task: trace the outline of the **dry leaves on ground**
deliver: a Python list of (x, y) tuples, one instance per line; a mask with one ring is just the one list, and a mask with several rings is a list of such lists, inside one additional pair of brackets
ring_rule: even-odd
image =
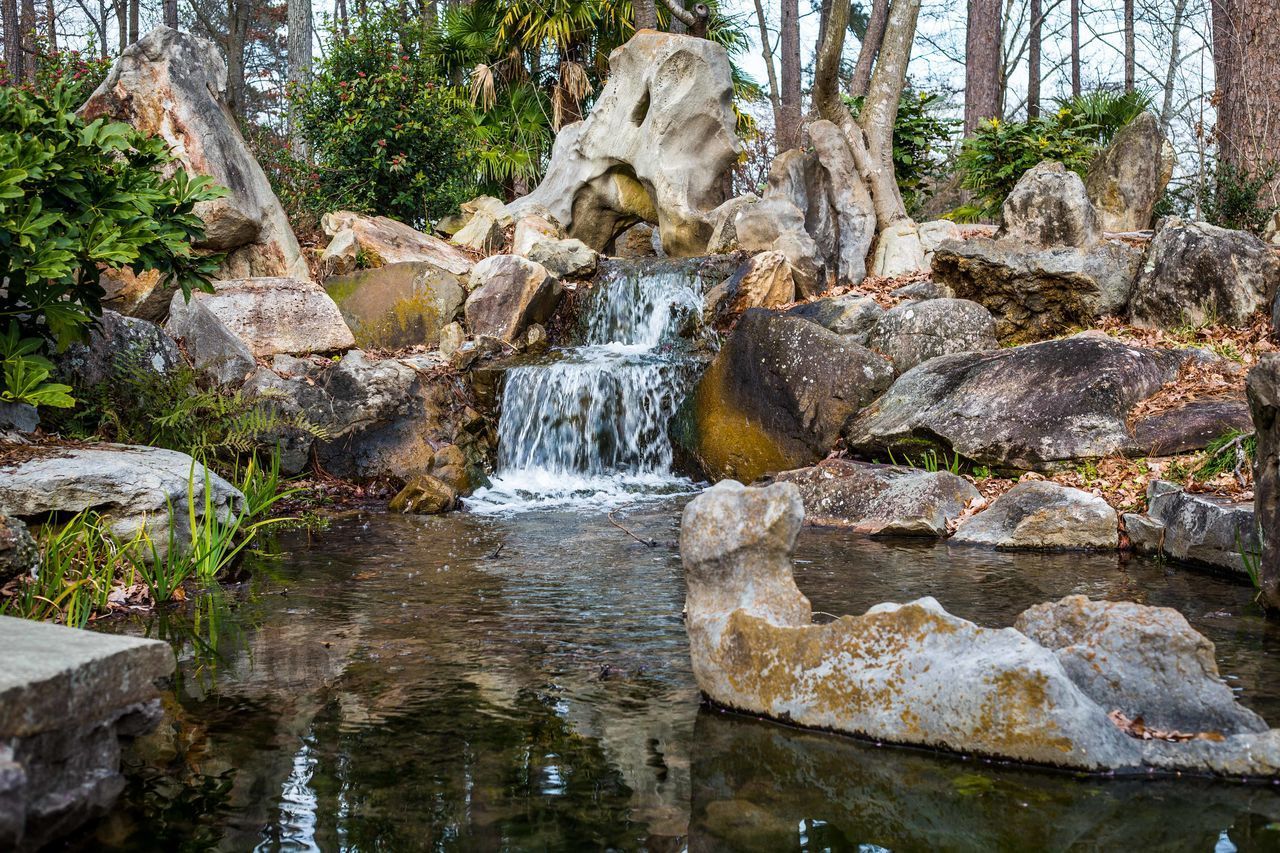
[(1195, 740), (1204, 740), (1220, 742), (1226, 738), (1219, 732), (1208, 732), (1190, 733), (1173, 730), (1162, 730), (1147, 727), (1141, 715), (1131, 719), (1119, 710), (1112, 710), (1108, 715), (1108, 719), (1122, 731), (1132, 737), (1144, 740), (1161, 740), (1171, 742), (1183, 742)]

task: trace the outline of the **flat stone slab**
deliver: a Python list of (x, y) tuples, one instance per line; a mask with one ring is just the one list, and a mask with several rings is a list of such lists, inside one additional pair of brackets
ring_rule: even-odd
[(1175, 560), (1227, 569), (1242, 576), (1248, 576), (1243, 554), (1259, 554), (1261, 549), (1253, 501), (1240, 502), (1210, 495), (1190, 493), (1171, 482), (1153, 480), (1148, 487), (1148, 510), (1146, 515), (1125, 514), (1124, 521), (1133, 548), (1142, 553), (1159, 554)]

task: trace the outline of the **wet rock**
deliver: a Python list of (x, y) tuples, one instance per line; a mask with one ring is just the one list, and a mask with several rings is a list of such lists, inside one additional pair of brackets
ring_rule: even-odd
[(76, 389), (88, 389), (123, 375), (153, 374), (162, 375), (170, 373), (181, 364), (181, 355), (174, 339), (156, 324), (136, 318), (123, 316), (111, 310), (105, 310), (99, 319), (98, 325), (91, 329), (87, 342), (71, 344), (64, 353), (56, 357), (57, 373)]
[(1021, 482), (999, 498), (987, 509), (963, 522), (951, 540), (957, 544), (981, 545), (1004, 549), (1116, 549), (1119, 544), (1117, 517), (1114, 509), (1101, 497), (1073, 488), (1046, 481)]
[(403, 223), (383, 216), (371, 217), (348, 211), (336, 211), (322, 217), (322, 227), (326, 234), (335, 238), (342, 230), (351, 230), (355, 237), (364, 267), (373, 267), (397, 263), (428, 262), (453, 275), (464, 276), (471, 272), (472, 258), (456, 247), (441, 239), (418, 231)]
[(174, 542), (181, 548), (190, 547), (191, 537), (189, 498), (193, 483), (196, 493), (191, 504), (197, 523), (204, 517), (206, 473), (209, 486), (209, 505), (219, 518), (225, 521), (240, 511), (244, 497), (235, 487), (184, 453), (157, 448), (107, 444), (84, 448), (50, 449), (23, 461), (0, 469), (0, 513), (22, 519), (37, 519), (55, 513), (69, 516), (90, 509), (100, 514), (108, 523), (113, 536), (128, 542), (145, 529), (161, 556), (169, 550), (171, 528)]
[[(1247, 393), (1256, 435), (1256, 448), (1254, 468), (1255, 522), (1257, 528), (1268, 532), (1280, 530), (1280, 422), (1277, 417), (1280, 412), (1280, 354), (1271, 353), (1263, 355), (1247, 377)], [(1280, 536), (1266, 535), (1260, 553), (1259, 574), (1263, 595), (1272, 601), (1276, 600), (1280, 578)]]
[(465, 304), (466, 324), (473, 334), (493, 337), (509, 343), (518, 341), (530, 324), (548, 322), (564, 292), (560, 282), (541, 265), (527, 259), (510, 255), (495, 255), (481, 261), (473, 268), (470, 280), (470, 293)]
[(30, 574), (39, 562), (40, 554), (37, 544), (24, 523), (20, 519), (0, 514), (0, 588), (17, 576)]
[(353, 335), (355, 345), (364, 348), (394, 350), (421, 345), (432, 347), (439, 341), (441, 329), (459, 315), (466, 297), (462, 280), (429, 262), (392, 264), (329, 278), (323, 286), (337, 306)]
[(1142, 719), (1147, 728), (1183, 732), (1265, 732), (1268, 726), (1258, 715), (1236, 703), (1232, 689), (1222, 680), (1216, 662), (1214, 644), (1193, 629), (1179, 612), (1170, 608), (1145, 606), (1130, 602), (1092, 601), (1082, 595), (1073, 595), (1055, 602), (1036, 605), (1019, 615), (1013, 626), (1036, 643), (1054, 652), (1070, 677), (1098, 706), (1121, 711), (1128, 719)]
[(642, 222), (625, 229), (614, 241), (612, 248), (606, 247), (605, 252), (617, 258), (626, 259), (646, 258), (658, 256), (660, 247), (657, 230), (648, 224)]
[(1128, 419), (1132, 408), (1175, 378), (1186, 362), (1206, 356), (1193, 350), (1148, 349), (1132, 346), (1098, 333), (1085, 333), (1068, 338), (984, 353), (968, 353), (935, 358), (902, 375), (883, 396), (852, 420), (844, 433), (850, 448), (867, 455), (908, 452), (927, 447), (958, 454), (979, 464), (1003, 468), (1048, 470), (1065, 461), (1124, 453), (1144, 456), (1148, 450), (1135, 441)]
[[(1203, 657), (1205, 640), (1196, 641), (1188, 630), (1152, 649), (1182, 656), (1151, 673), (1141, 672), (1145, 652), (1115, 648), (1138, 630), (1105, 626), (1096, 648), (1115, 653), (1095, 657), (1096, 669), (1074, 678), (1062, 659), (1074, 660), (1081, 637), (1069, 621), (1073, 610), (1105, 615), (1110, 604), (1073, 608), (1072, 601), (1027, 615), (1028, 628), (1046, 634), (1054, 649), (1044, 647), (1017, 630), (984, 628), (949, 614), (931, 597), (906, 604), (881, 603), (862, 614), (815, 626), (809, 603), (794, 584), (789, 557), (804, 514), (797, 489), (781, 482), (760, 490), (722, 481), (687, 504), (681, 522), (681, 552), (686, 578), (686, 620), (694, 676), (702, 693), (718, 705), (791, 723), (886, 741), (1088, 771), (1143, 768), (1271, 778), (1280, 773), (1280, 731), (1261, 732), (1228, 692), (1212, 691)], [(1170, 742), (1133, 738), (1116, 726), (1090, 691), (1171, 719), (1187, 716), (1224, 723), (1215, 738)], [(1166, 616), (1129, 604), (1114, 619), (1156, 623)], [(1157, 689), (1179, 673), (1200, 679), (1167, 700)]]
[(885, 312), (872, 297), (855, 294), (848, 294), (840, 296), (823, 298), (803, 303), (788, 310), (787, 314), (811, 321), (837, 334), (853, 336), (855, 340), (865, 345), (870, 334)]
[(998, 348), (994, 319), (984, 307), (968, 300), (939, 298), (895, 307), (884, 313), (869, 336), (868, 346), (886, 356), (893, 362), (897, 373), (903, 373), (932, 358), (950, 354), (993, 350)]
[(413, 478), (389, 503), (390, 511), (399, 513), (436, 514), (447, 512), (458, 506), (458, 494), (453, 488), (438, 478), (428, 474), (424, 474)]
[(730, 277), (710, 291), (706, 297), (706, 315), (715, 317), (717, 325), (727, 325), (749, 308), (771, 308), (792, 302), (795, 297), (795, 285), (790, 264), (782, 253), (770, 251), (758, 254), (744, 261)]
[(563, 240), (543, 240), (534, 244), (526, 255), (530, 260), (543, 266), (554, 276), (565, 278), (589, 278), (596, 270), (599, 254), (579, 240), (570, 238)]
[(997, 238), (1041, 248), (1063, 247), (1084, 248), (1097, 243), (1101, 235), (1095, 211), (1080, 177), (1056, 160), (1045, 160), (1026, 172), (1003, 203), (1001, 225)]
[(658, 224), (664, 251), (670, 256), (692, 256), (704, 253), (713, 228), (707, 214), (723, 200), (721, 179), (737, 159), (739, 147), (732, 108), (732, 82), (729, 59), (723, 48), (706, 39), (642, 30), (611, 54), (609, 79), (586, 121), (565, 127), (559, 132), (545, 178), (535, 191), (507, 207), (516, 217), (529, 204), (541, 204), (566, 226), (567, 232), (597, 251), (604, 251), (624, 229), (638, 220)]
[(309, 278), (309, 272), (287, 218), (264, 173), (244, 141), (226, 103), (227, 67), (214, 43), (174, 29), (158, 27), (125, 49), (104, 81), (79, 111), (88, 122), (100, 117), (126, 122), (144, 133), (163, 138), (187, 172), (211, 176), (216, 183), (231, 190), (227, 197), (197, 204), (195, 212), (206, 224), (206, 238), (197, 248), (228, 253), (220, 277), (231, 279), (254, 277), (280, 277)]
[(819, 525), (845, 527), (862, 534), (893, 536), (947, 536), (947, 521), (960, 516), (969, 502), (981, 497), (973, 485), (959, 476), (945, 471), (933, 472), (902, 466), (872, 464), (830, 458), (812, 467), (781, 473), (774, 480), (797, 485), (802, 499), (807, 523)]
[(804, 319), (762, 309), (748, 310), (678, 413), (674, 436), (713, 480), (729, 477), (753, 480), (765, 474), (810, 465), (829, 453), (848, 417), (879, 395), (892, 379), (891, 363), (854, 341)]
[(1151, 112), (1144, 112), (1119, 131), (1108, 146), (1094, 158), (1085, 177), (1085, 187), (1102, 229), (1111, 232), (1129, 232), (1145, 230), (1151, 226), (1154, 208), (1163, 195), (1176, 163), (1175, 152), (1160, 130), (1159, 121)]
[(1247, 577), (1244, 555), (1255, 557), (1262, 551), (1253, 503), (1233, 501), (1218, 497), (1187, 492), (1175, 484), (1154, 479), (1148, 486), (1148, 506), (1146, 514), (1130, 525), (1131, 514), (1124, 518), (1132, 546), (1139, 552), (1162, 555), (1172, 559), (1227, 569)]
[(1146, 260), (1136, 281), (1129, 313), (1135, 325), (1165, 328), (1189, 325), (1196, 326), (1216, 322), (1245, 327), (1257, 311), (1270, 311), (1280, 283), (1280, 258), (1255, 236), (1243, 231), (1233, 231), (1204, 223), (1169, 218), (1162, 221), (1148, 249)]

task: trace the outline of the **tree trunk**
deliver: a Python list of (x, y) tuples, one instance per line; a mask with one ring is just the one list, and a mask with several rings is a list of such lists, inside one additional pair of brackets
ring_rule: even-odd
[(54, 0), (46, 0), (46, 36), (50, 50), (55, 53), (58, 51), (57, 22), (57, 17), (54, 4)]
[(1041, 81), (1041, 41), (1043, 16), (1041, 0), (1030, 0), (1030, 27), (1028, 49), (1028, 73), (1027, 114), (1029, 119), (1038, 117), (1040, 113)]
[[(1280, 0), (1212, 0), (1213, 36), (1213, 53), (1218, 110), (1216, 132), (1220, 160), (1251, 176), (1263, 175), (1273, 167), (1280, 151), (1280, 88), (1275, 84), (1280, 78)], [(1273, 175), (1263, 190), (1261, 202), (1269, 210), (1280, 206), (1280, 175)]]
[(4, 58), (6, 65), (6, 75), (10, 83), (20, 82), (22, 65), (19, 15), (17, 0), (0, 0), (0, 16), (3, 20), (4, 38)]
[(35, 84), (37, 72), (37, 30), (35, 4), (34, 0), (22, 0), (21, 4), (20, 23), (21, 31), (20, 42), (22, 55), (21, 68), (21, 76), (23, 81), (29, 84)]
[(658, 29), (658, 21), (655, 0), (633, 0), (634, 14), (634, 27), (636, 31), (643, 29)]
[(968, 0), (968, 16), (966, 36), (965, 100), (964, 132), (966, 136), (974, 133), (982, 121), (998, 117), (1001, 91), (1002, 42), (1001, 33), (1001, 0)]
[(755, 9), (760, 35), (763, 57), (767, 72), (768, 92), (775, 125), (775, 131), (782, 126), (783, 120), (781, 109), (780, 93), (772, 50), (764, 11), (761, 0), (755, 0)]
[(122, 52), (128, 43), (128, 0), (114, 0), (114, 8), (116, 16), (117, 28), (117, 55)]
[[(311, 79), (313, 55), (313, 13), (311, 0), (287, 0), (287, 26), (288, 74), (287, 81), (290, 89), (295, 89), (308, 83)], [(294, 156), (300, 159), (306, 159), (306, 146), (299, 127), (291, 116), (289, 120), (290, 135)]]
[(1180, 52), (1180, 36), (1185, 14), (1186, 0), (1173, 0), (1173, 19), (1171, 24), (1169, 61), (1166, 70), (1163, 88), (1163, 97), (1160, 115), (1160, 127), (1167, 136), (1173, 115), (1173, 101), (1177, 67), (1181, 59)]
[(139, 0), (129, 0), (129, 44), (137, 43), (140, 35), (140, 15)]
[(177, 30), (179, 25), (177, 0), (163, 0), (163, 13), (164, 25)]
[(336, 0), (335, 11), (339, 33), (345, 37), (349, 32), (349, 18), (347, 0)]
[(888, 13), (889, 0), (873, 0), (872, 7), (865, 35), (850, 83), (849, 95), (856, 97), (866, 95), (876, 57), (883, 40)]
[(780, 41), (781, 63), (781, 121), (776, 129), (779, 152), (799, 147), (801, 142), (802, 123), (801, 92), (801, 66), (798, 0), (782, 0), (781, 7)]
[(1082, 92), (1080, 48), (1080, 0), (1070, 0), (1070, 38), (1071, 90), (1073, 96), (1079, 96)]
[(1135, 33), (1135, 15), (1134, 0), (1124, 0), (1124, 84), (1126, 92), (1132, 92), (1135, 87), (1135, 72), (1136, 56)]
[(228, 0), (227, 32), (226, 52), (228, 67), (227, 97), (228, 105), (234, 115), (243, 118), (246, 110), (245, 63), (246, 45), (250, 14), (247, 4), (237, 0)]

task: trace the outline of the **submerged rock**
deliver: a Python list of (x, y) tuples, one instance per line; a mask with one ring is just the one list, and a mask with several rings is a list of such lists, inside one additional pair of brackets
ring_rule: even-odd
[(438, 478), (429, 474), (424, 474), (415, 477), (398, 493), (391, 500), (388, 507), (390, 511), (400, 513), (425, 514), (437, 514), (450, 511), (458, 505), (458, 494), (455, 489)]
[(1240, 502), (1208, 495), (1190, 493), (1175, 484), (1155, 479), (1147, 487), (1147, 515), (1125, 514), (1126, 529), (1133, 547), (1139, 552), (1161, 555), (1177, 560), (1228, 569), (1247, 578), (1245, 557), (1255, 558), (1262, 550), (1253, 502)]
[(467, 294), (460, 278), (426, 261), (392, 264), (331, 277), (324, 282), (325, 290), (334, 301), (354, 336), (355, 345), (363, 348), (393, 350), (417, 346), (435, 347), (440, 338), (440, 330), (460, 315)]
[(958, 544), (982, 545), (1003, 549), (1067, 550), (1090, 549), (1115, 549), (1120, 544), (1116, 511), (1102, 498), (1077, 489), (1046, 481), (1021, 482), (999, 498), (988, 508), (962, 523), (951, 541)]
[(945, 471), (931, 472), (911, 467), (873, 464), (830, 458), (812, 467), (782, 473), (775, 478), (777, 482), (792, 483), (798, 487), (804, 506), (806, 520), (811, 524), (846, 527), (863, 534), (893, 536), (947, 536), (947, 522), (962, 515), (969, 502), (981, 497), (973, 485), (959, 476)]
[[(790, 556), (804, 513), (797, 488), (784, 482), (758, 489), (722, 481), (685, 506), (680, 541), (687, 586), (686, 617), (694, 675), (703, 694), (716, 704), (806, 727), (819, 728), (885, 741), (1088, 771), (1148, 769), (1273, 778), (1280, 774), (1280, 731), (1267, 731), (1221, 687), (1208, 642), (1160, 608), (1072, 599), (1031, 610), (1021, 622), (1051, 649), (1016, 630), (985, 628), (949, 614), (931, 597), (902, 605), (888, 603), (821, 625), (813, 624), (810, 604), (794, 584)], [(1205, 724), (1173, 741), (1133, 737), (1109, 717), (1118, 703), (1136, 712), (1136, 718)], [(1173, 631), (1147, 631), (1155, 623)]]

